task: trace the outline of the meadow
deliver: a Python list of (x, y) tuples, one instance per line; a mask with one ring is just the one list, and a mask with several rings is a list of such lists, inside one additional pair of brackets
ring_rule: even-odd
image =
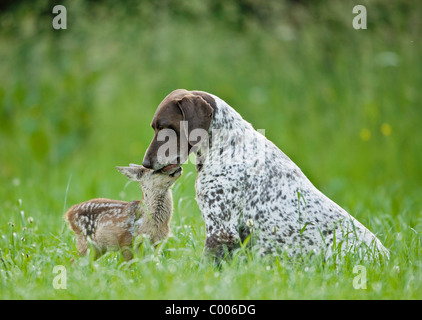
[[(199, 1), (125, 2), (124, 6), (109, 2), (79, 1), (62, 1), (67, 9), (67, 30), (53, 30), (50, 4), (40, 1), (17, 5), (0, 12), (0, 299), (422, 299), (422, 44), (420, 40), (422, 5), (417, 2), (360, 1), (368, 10), (368, 29), (356, 31), (352, 26), (354, 2), (322, 1), (318, 3), (272, 2), (265, 6), (258, 1)], [(349, 254), (341, 264), (318, 257), (311, 259), (263, 258), (242, 248), (219, 267), (201, 260), (205, 237), (204, 223), (195, 200), (195, 170), (191, 162), (184, 165), (184, 173), (173, 188), (174, 208), (171, 237), (156, 251), (146, 244), (132, 262), (124, 262), (119, 252), (110, 252), (95, 261), (92, 256), (78, 257), (74, 235), (62, 217), (71, 205), (96, 197), (126, 200), (141, 199), (139, 185), (130, 182), (113, 167), (140, 162), (154, 134), (150, 124), (158, 103), (175, 88), (207, 91), (224, 99), (257, 129), (265, 129), (265, 135), (290, 157), (319, 189), (375, 233), (390, 251), (390, 261), (363, 261)], [(66, 289), (55, 289), (56, 277), (62, 273), (56, 266), (63, 266), (66, 271)]]

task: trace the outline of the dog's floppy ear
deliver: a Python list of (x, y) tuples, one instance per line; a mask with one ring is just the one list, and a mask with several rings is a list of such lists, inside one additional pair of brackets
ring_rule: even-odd
[[(188, 142), (190, 133), (195, 129), (202, 129), (208, 132), (213, 116), (214, 111), (210, 104), (206, 101), (199, 95), (193, 95), (189, 94), (177, 101), (178, 106), (183, 114), (184, 121), (188, 121), (188, 131), (187, 133), (183, 127), (180, 131), (184, 131)], [(189, 142), (190, 145), (192, 144)]]

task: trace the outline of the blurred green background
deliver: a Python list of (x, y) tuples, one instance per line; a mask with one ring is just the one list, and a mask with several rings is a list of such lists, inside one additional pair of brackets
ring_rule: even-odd
[[(422, 36), (422, 1), (349, 1), (325, 0), (278, 1), (246, 0), (81, 1), (9, 1), (0, 3), (0, 297), (5, 298), (50, 298), (230, 299), (331, 298), (420, 299), (422, 283), (421, 231), (422, 227)], [(224, 99), (257, 129), (265, 129), (265, 134), (298, 165), (317, 187), (374, 232), (391, 252), (390, 262), (380, 265), (349, 257), (339, 269), (334, 261), (293, 262), (280, 260), (270, 265), (253, 257), (245, 262), (240, 253), (220, 271), (200, 262), (206, 232), (195, 198), (194, 186), (196, 173), (192, 164), (184, 165), (184, 173), (173, 188), (174, 212), (171, 224), (172, 234), (162, 251), (139, 256), (129, 269), (119, 262), (119, 254), (109, 253), (96, 261), (77, 257), (74, 235), (65, 224), (63, 214), (72, 205), (96, 197), (131, 200), (140, 198), (139, 187), (118, 173), (114, 166), (140, 163), (153, 135), (150, 123), (157, 106), (166, 95), (176, 88), (207, 91)], [(65, 265), (69, 273), (68, 290), (54, 290), (52, 284), (55, 265)], [(352, 284), (356, 264), (368, 267), (368, 290), (355, 290)], [(52, 9), (58, 3), (67, 8), (67, 30), (54, 30)], [(352, 7), (365, 4), (367, 11), (367, 30), (354, 30)]]
[[(404, 204), (420, 215), (422, 206), (420, 200), (422, 173), (422, 99), (421, 30), (422, 4), (418, 1), (360, 1), (367, 9), (368, 30), (355, 30), (352, 26), (354, 1), (305, 1), (217, 0), (195, 1), (178, 0), (152, 1), (11, 1), (3, 3), (0, 18), (0, 193), (2, 206), (1, 219), (6, 221), (17, 200), (22, 198), (34, 216), (49, 216), (53, 226), (60, 223), (65, 207), (92, 197), (138, 197), (136, 186), (122, 193), (125, 181), (113, 167), (141, 161), (153, 134), (150, 123), (157, 105), (168, 93), (177, 88), (204, 90), (223, 98), (257, 129), (265, 129), (266, 136), (295, 161), (315, 185), (344, 207), (354, 209), (362, 203), (369, 210), (379, 210), (380, 206), (388, 213), (399, 212)], [(62, 3), (67, 9), (67, 30), (52, 29), (52, 6)], [(194, 202), (193, 178), (188, 177), (194, 166), (186, 165), (181, 195)], [(201, 221), (198, 209), (194, 216)]]

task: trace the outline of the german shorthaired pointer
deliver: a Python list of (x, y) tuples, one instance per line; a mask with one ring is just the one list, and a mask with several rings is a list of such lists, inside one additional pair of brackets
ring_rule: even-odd
[[(142, 162), (145, 167), (171, 173), (187, 160), (189, 153), (195, 153), (197, 174), (196, 187), (196, 199), (205, 221), (206, 231), (205, 253), (209, 253), (219, 259), (246, 240), (263, 253), (281, 254), (285, 251), (288, 256), (303, 256), (323, 251), (326, 257), (339, 253), (341, 257), (347, 252), (357, 253), (366, 258), (389, 257), (388, 251), (372, 233), (343, 209), (323, 194), (312, 184), (298, 167), (280, 149), (258, 132), (231, 107), (217, 96), (204, 92), (179, 89), (172, 92), (158, 106), (151, 125), (156, 132)], [(164, 132), (173, 132), (177, 140), (165, 137)]]

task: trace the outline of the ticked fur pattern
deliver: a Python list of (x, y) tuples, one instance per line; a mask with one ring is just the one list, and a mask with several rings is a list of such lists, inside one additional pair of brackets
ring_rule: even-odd
[(209, 132), (209, 138), (197, 151), (197, 163), (196, 199), (205, 221), (206, 233), (205, 251), (213, 254), (218, 257), (222, 257), (226, 251), (236, 247), (247, 239), (249, 243), (263, 253), (274, 253), (279, 254), (285, 252), (290, 256), (296, 256), (322, 252), (328, 257), (337, 252), (343, 255), (347, 252), (355, 252), (370, 258), (383, 256), (388, 258), (389, 253), (376, 236), (338, 205), (323, 194), (313, 185), (295, 163), (262, 134), (258, 132), (231, 107), (225, 102), (216, 96), (209, 94), (215, 101), (214, 113)]

